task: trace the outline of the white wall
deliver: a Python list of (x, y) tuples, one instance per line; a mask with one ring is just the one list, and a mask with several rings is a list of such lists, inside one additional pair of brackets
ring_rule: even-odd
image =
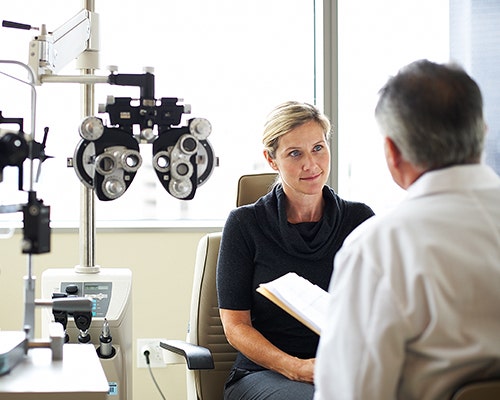
[[(133, 364), (133, 387), (134, 399), (160, 398), (147, 369), (136, 369), (135, 343), (137, 338), (158, 338), (185, 339), (188, 319), (192, 277), (197, 243), (206, 232), (202, 231), (181, 231), (174, 232), (164, 229), (156, 230), (135, 230), (131, 231), (115, 230), (98, 231), (96, 237), (96, 264), (106, 268), (111, 267), (131, 268), (133, 276), (133, 341), (134, 345)], [(17, 232), (12, 238), (0, 240), (0, 330), (22, 330), (24, 314), (24, 299), (23, 278), (27, 271), (26, 255), (21, 254), (21, 247), (22, 232)], [(79, 263), (79, 238), (77, 230), (54, 230), (52, 234), (51, 253), (33, 256), (34, 274), (37, 278), (36, 299), (41, 297), (40, 287), (41, 273), (48, 268), (71, 268)], [(167, 399), (186, 399), (185, 365), (175, 365), (152, 370)], [(37, 312), (35, 337), (40, 337), (40, 311)]]

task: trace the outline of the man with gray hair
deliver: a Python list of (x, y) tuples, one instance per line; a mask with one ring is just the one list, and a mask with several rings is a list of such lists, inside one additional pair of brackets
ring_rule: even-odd
[(315, 368), (315, 400), (356, 399), (403, 399), (436, 400), (449, 399), (456, 389), (465, 383), (500, 376), (500, 179), (491, 168), (481, 163), (486, 126), (483, 117), (483, 102), (479, 87), (461, 67), (420, 60), (405, 67), (381, 89), (375, 115), (384, 137), (384, 147), (387, 164), (394, 181), (407, 192), (407, 198), (389, 214), (372, 218), (357, 228), (346, 240), (334, 261), (335, 268), (329, 290), (332, 294), (327, 327), (322, 331)]

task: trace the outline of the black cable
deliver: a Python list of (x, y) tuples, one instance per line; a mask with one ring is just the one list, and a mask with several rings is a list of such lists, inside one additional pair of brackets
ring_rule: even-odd
[(159, 393), (163, 400), (167, 400), (166, 399), (159, 386), (153, 374), (150, 364), (150, 357), (149, 359), (150, 354), (149, 350), (145, 350), (143, 354), (144, 354), (146, 361), (147, 366), (152, 379)]

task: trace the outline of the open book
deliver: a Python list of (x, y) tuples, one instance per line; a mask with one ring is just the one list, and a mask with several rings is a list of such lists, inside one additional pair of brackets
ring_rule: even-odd
[(290, 272), (268, 283), (261, 284), (256, 290), (270, 300), (301, 322), (306, 326), (319, 335), (326, 322), (328, 304), (330, 296), (328, 292), (293, 272)]

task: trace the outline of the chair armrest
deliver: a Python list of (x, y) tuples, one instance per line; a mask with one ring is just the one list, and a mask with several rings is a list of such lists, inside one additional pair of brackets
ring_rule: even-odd
[(214, 362), (210, 350), (204, 347), (196, 345), (180, 340), (167, 340), (160, 342), (160, 347), (182, 356), (186, 359), (187, 366), (189, 370), (198, 369), (214, 369)]

